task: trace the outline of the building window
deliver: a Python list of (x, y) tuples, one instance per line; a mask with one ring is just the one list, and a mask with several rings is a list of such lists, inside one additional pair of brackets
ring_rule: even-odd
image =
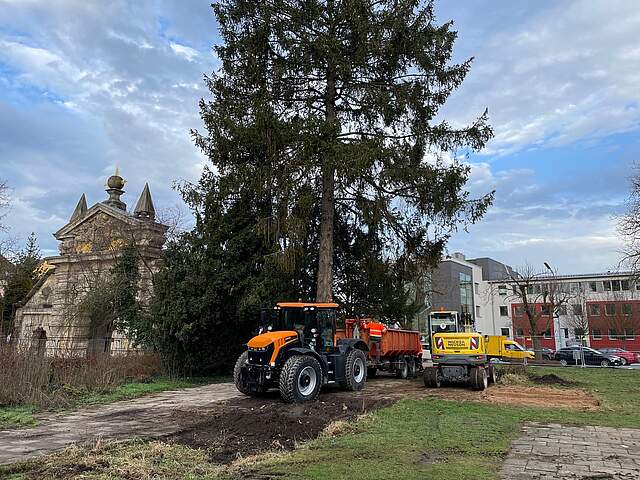
[(634, 330), (632, 329), (625, 329), (625, 339), (628, 340), (633, 340), (635, 339)]
[(567, 328), (563, 328), (564, 338), (567, 339), (569, 338), (569, 329)]
[(524, 315), (524, 307), (520, 305), (515, 307), (515, 315), (518, 317), (520, 317)]
[(593, 328), (592, 331), (592, 335), (593, 339), (597, 339), (598, 340), (602, 338), (601, 335), (601, 330), (598, 328)]
[(605, 315), (608, 316), (614, 316), (615, 314), (615, 304), (609, 303), (607, 304), (605, 304)]
[(498, 288), (498, 292), (500, 296), (506, 296), (507, 294), (507, 286), (505, 285), (499, 285)]
[(523, 328), (517, 328), (516, 331), (516, 335), (519, 337), (524, 337), (524, 332)]
[(475, 294), (479, 294), (479, 283), (474, 283), (474, 290)]
[(552, 330), (548, 329), (547, 330), (543, 332), (544, 339), (545, 338), (551, 338), (551, 331)]
[(589, 315), (592, 316), (600, 316), (600, 305), (598, 304), (589, 304)]
[(585, 331), (583, 329), (579, 328), (574, 328), (574, 336), (577, 338), (582, 337), (585, 333)]
[(506, 306), (500, 306), (500, 316), (506, 317), (507, 315), (508, 317), (508, 307)]
[(608, 330), (608, 338), (612, 340), (614, 340), (617, 338), (616, 331), (616, 330), (611, 328), (609, 329)]
[(542, 315), (547, 316), (549, 316), (551, 312), (550, 311), (550, 305), (546, 304), (544, 304), (543, 306), (542, 304), (541, 311)]
[(597, 282), (589, 282), (589, 287), (592, 292), (597, 292)]
[(501, 328), (501, 335), (507, 337), (511, 336), (510, 335), (510, 329), (508, 328)]
[(603, 286), (605, 291), (629, 291), (629, 280), (608, 280), (603, 282)]
[(632, 305), (630, 304), (625, 304), (627, 303), (621, 305), (623, 315), (632, 315)]
[(573, 304), (572, 306), (572, 310), (574, 315), (579, 316), (583, 314), (582, 304)]
[(481, 307), (478, 305), (476, 305), (476, 317), (480, 318), (481, 316)]

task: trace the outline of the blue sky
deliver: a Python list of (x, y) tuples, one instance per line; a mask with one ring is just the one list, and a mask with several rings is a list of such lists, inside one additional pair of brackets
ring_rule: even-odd
[[(436, 7), (440, 21), (454, 20), (459, 35), (454, 58), (475, 57), (474, 65), (463, 86), (452, 96), (441, 116), (454, 124), (464, 124), (488, 107), (496, 135), (484, 151), (468, 159), (473, 169), (468, 189), (476, 196), (496, 188), (496, 202), (482, 222), (455, 235), (448, 248), (465, 252), (468, 257), (490, 256), (515, 266), (548, 262), (565, 274), (615, 269), (622, 246), (615, 229), (615, 215), (623, 211), (630, 176), (640, 145), (640, 7), (636, 0), (521, 0), (440, 0)], [(191, 142), (188, 130), (201, 127), (197, 102), (208, 95), (201, 78), (217, 66), (211, 46), (218, 41), (216, 25), (208, 1), (137, 0), (128, 2), (0, 0), (0, 177), (12, 187), (13, 203), (5, 222), (11, 228), (5, 235), (22, 239), (35, 230), (45, 253), (54, 254), (58, 245), (51, 234), (67, 222), (81, 193), (86, 193), (90, 204), (103, 200), (105, 179), (118, 165), (128, 182), (124, 199), (132, 207), (147, 180), (159, 211), (184, 208), (172, 186), (175, 181), (198, 179), (204, 159)]]

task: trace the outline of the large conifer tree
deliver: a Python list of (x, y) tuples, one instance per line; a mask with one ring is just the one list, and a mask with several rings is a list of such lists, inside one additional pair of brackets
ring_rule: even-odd
[[(215, 190), (216, 197), (231, 202), (245, 189), (268, 204), (256, 229), (273, 240), (274, 252), (286, 266), (299, 266), (299, 256), (317, 256), (316, 299), (323, 302), (333, 297), (335, 248), (334, 231), (337, 220), (359, 234), (375, 255), (406, 262), (437, 259), (451, 233), (460, 225), (478, 220), (491, 202), (492, 194), (472, 200), (464, 189), (470, 169), (452, 159), (461, 152), (481, 149), (492, 135), (485, 111), (469, 126), (458, 128), (434, 119), (452, 91), (461, 84), (472, 62), (450, 63), (456, 34), (451, 23), (437, 24), (432, 1), (401, 0), (221, 0), (213, 5), (224, 43), (215, 48), (222, 68), (207, 80), (213, 99), (200, 105), (207, 134), (194, 133), (197, 143), (210, 158), (213, 168), (206, 171), (196, 191)], [(317, 239), (309, 253), (309, 236)]]

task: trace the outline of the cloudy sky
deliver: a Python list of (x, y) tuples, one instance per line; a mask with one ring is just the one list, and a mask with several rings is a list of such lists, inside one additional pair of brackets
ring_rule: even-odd
[[(496, 188), (496, 203), (482, 222), (456, 235), (448, 248), (465, 252), (468, 257), (490, 256), (515, 266), (548, 262), (564, 273), (596, 272), (616, 268), (621, 244), (615, 229), (615, 215), (623, 211), (631, 170), (640, 147), (640, 11), (638, 0), (439, 0), (437, 10), (440, 21), (453, 19), (460, 35), (455, 54), (459, 61), (473, 55), (475, 63), (464, 85), (453, 95), (443, 114), (453, 123), (467, 122), (488, 106), (496, 135), (485, 151), (468, 159), (473, 168), (469, 189), (478, 195)], [(105, 198), (104, 182), (118, 165), (128, 182), (124, 200), (132, 206), (147, 180), (159, 210), (182, 204), (172, 185), (175, 180), (197, 180), (203, 159), (190, 140), (189, 128), (200, 128), (197, 101), (207, 95), (201, 76), (217, 67), (211, 48), (220, 38), (207, 0), (141, 0), (100, 2), (91, 0), (0, 0), (0, 177), (13, 188), (13, 204), (7, 218), (11, 236), (23, 239), (34, 230), (45, 253), (54, 254), (58, 245), (51, 233), (66, 223), (80, 195), (86, 193), (90, 205)]]

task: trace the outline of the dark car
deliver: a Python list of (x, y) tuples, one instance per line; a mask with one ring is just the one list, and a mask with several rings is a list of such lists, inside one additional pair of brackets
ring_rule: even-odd
[(548, 360), (552, 360), (554, 359), (555, 351), (552, 349), (545, 347), (544, 347), (540, 349), (542, 356), (543, 359)]
[(599, 351), (605, 354), (610, 355), (621, 357), (623, 365), (640, 362), (640, 354), (628, 351), (624, 349), (620, 348), (606, 348), (604, 349), (600, 349)]
[[(603, 367), (623, 365), (623, 363), (620, 357), (603, 353), (589, 347), (583, 347), (583, 352), (585, 365), (598, 365)], [(573, 346), (560, 349), (556, 351), (554, 357), (563, 366), (580, 364), (579, 356), (580, 348), (579, 346)], [(574, 352), (576, 352), (576, 357), (574, 357)]]

